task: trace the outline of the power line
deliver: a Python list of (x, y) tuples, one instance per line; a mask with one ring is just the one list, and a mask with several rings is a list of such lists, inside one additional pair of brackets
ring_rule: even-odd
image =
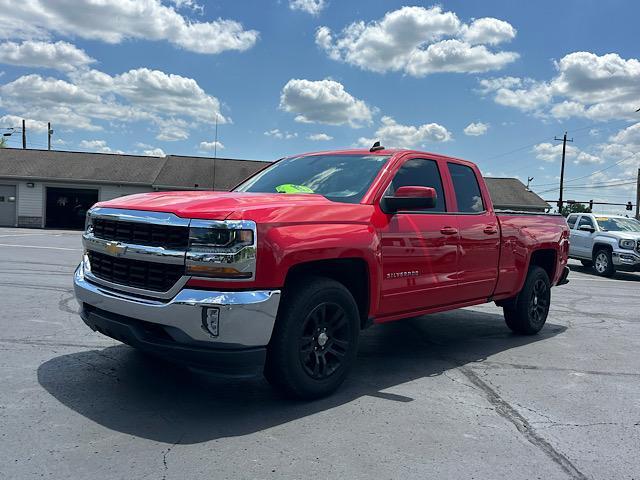
[[(589, 174), (578, 177), (573, 178), (566, 181), (567, 183), (582, 179), (587, 178), (612, 168), (638, 155), (637, 153), (634, 153), (604, 168), (594, 171)], [(557, 182), (551, 182), (549, 183), (535, 185), (538, 186), (555, 185)]]

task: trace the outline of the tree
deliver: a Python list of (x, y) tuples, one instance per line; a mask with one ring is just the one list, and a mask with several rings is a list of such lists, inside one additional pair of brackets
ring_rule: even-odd
[(6, 138), (4, 137), (0, 137), (0, 148), (6, 148), (7, 146), (6, 142)]
[(581, 203), (571, 203), (563, 206), (561, 214), (566, 217), (572, 213), (591, 213), (591, 209)]

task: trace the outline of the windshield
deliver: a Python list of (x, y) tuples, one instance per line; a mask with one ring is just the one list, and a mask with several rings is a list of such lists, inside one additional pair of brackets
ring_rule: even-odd
[(359, 203), (373, 180), (390, 156), (370, 155), (310, 155), (282, 159), (241, 184), (234, 190), (240, 192), (281, 193), (314, 193), (322, 195), (333, 201), (352, 203)]
[(640, 232), (640, 222), (634, 219), (628, 218), (597, 217), (595, 217), (601, 230), (606, 231)]

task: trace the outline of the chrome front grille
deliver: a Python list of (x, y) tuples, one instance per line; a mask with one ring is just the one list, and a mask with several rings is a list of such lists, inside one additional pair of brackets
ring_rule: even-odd
[(159, 247), (163, 247), (169, 249), (186, 249), (188, 245), (189, 235), (188, 227), (184, 226), (179, 226), (136, 222), (116, 220), (107, 218), (96, 218), (92, 221), (93, 229), (93, 234), (96, 238), (132, 244)]
[(135, 288), (157, 292), (165, 292), (171, 289), (184, 274), (184, 265), (179, 265), (135, 260), (112, 256), (89, 250), (87, 254), (90, 264), (91, 274), (103, 280), (122, 285)]

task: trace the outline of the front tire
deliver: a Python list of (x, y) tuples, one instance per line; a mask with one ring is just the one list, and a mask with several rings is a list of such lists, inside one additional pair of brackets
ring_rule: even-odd
[(607, 277), (612, 277), (615, 273), (615, 267), (613, 263), (611, 252), (610, 249), (602, 248), (597, 250), (594, 254), (594, 269), (597, 275)]
[(551, 296), (551, 285), (547, 274), (545, 270), (537, 266), (532, 266), (529, 271), (523, 287), (514, 301), (503, 308), (506, 325), (515, 333), (526, 335), (532, 335), (537, 333), (541, 330), (545, 323), (549, 312)]
[(341, 283), (325, 278), (314, 277), (301, 279), (298, 285), (291, 284), (281, 306), (267, 354), (265, 376), (270, 383), (289, 397), (309, 400), (326, 396), (333, 392), (343, 383), (355, 361), (360, 327), (357, 305), (351, 294)]

